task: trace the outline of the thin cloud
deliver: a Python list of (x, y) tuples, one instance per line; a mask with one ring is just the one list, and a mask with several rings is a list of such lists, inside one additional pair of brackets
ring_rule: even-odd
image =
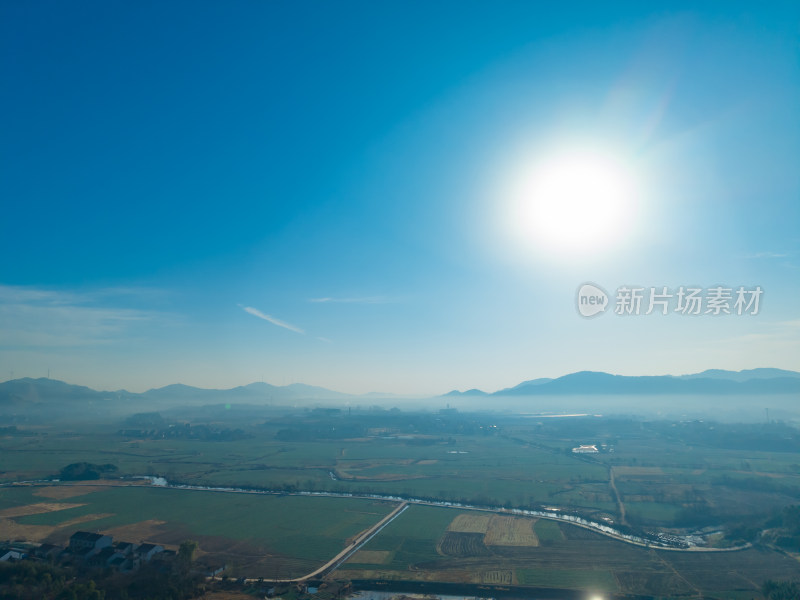
[(107, 303), (111, 300), (122, 301), (133, 299), (143, 301), (167, 298), (168, 293), (164, 290), (154, 288), (134, 287), (117, 287), (84, 289), (80, 290), (48, 289), (20, 286), (12, 286), (0, 284), (0, 303), (19, 303), (56, 306), (61, 305), (81, 305)]
[(269, 322), (275, 325), (289, 330), (304, 335), (305, 331), (297, 327), (286, 322), (261, 312), (258, 309), (251, 307), (239, 305), (244, 311), (252, 315)]
[(787, 258), (789, 255), (785, 253), (767, 252), (758, 252), (753, 254), (744, 255), (744, 258), (753, 259), (772, 259)]
[(352, 297), (338, 298), (330, 297), (310, 298), (308, 302), (317, 303), (349, 303), (372, 304), (382, 304), (392, 302), (389, 298), (382, 296), (370, 296), (368, 297)]
[(113, 294), (115, 302), (101, 301), (106, 294), (96, 291), (79, 291), (0, 285), (0, 347), (15, 350), (38, 347), (73, 347), (115, 343), (137, 339), (155, 325), (163, 326), (175, 322), (176, 316), (154, 311), (148, 308), (132, 307), (119, 296), (131, 296), (134, 289), (127, 290), (125, 294), (117, 293)]

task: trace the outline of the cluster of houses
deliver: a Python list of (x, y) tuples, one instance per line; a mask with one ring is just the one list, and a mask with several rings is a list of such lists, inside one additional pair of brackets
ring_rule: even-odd
[(578, 454), (587, 454), (592, 453), (590, 454), (600, 453), (596, 445), (592, 444), (593, 445), (580, 445), (572, 449), (572, 452)]
[(28, 558), (59, 561), (64, 560), (81, 560), (90, 566), (103, 567), (110, 567), (121, 572), (129, 572), (137, 569), (144, 563), (152, 561), (169, 561), (175, 557), (176, 551), (166, 549), (160, 545), (149, 543), (138, 544), (122, 541), (114, 543), (112, 536), (84, 531), (78, 531), (72, 535), (66, 548), (51, 544), (42, 544), (36, 548), (12, 547), (0, 551), (0, 561), (24, 560)]
[(581, 454), (594, 454), (602, 452), (614, 453), (614, 447), (610, 445), (606, 444), (600, 444), (599, 449), (597, 444), (589, 444), (583, 445), (583, 444), (572, 449), (572, 453)]

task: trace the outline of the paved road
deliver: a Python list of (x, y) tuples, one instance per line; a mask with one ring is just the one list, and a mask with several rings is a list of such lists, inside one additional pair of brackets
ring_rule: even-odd
[[(364, 532), (360, 534), (343, 550), (327, 563), (309, 574), (294, 579), (274, 580), (263, 579), (262, 581), (271, 582), (301, 582), (318, 576), (337, 566), (348, 558), (382, 529), (408, 508), (409, 502), (401, 502), (395, 509), (380, 521)], [(255, 579), (247, 581), (257, 581)]]

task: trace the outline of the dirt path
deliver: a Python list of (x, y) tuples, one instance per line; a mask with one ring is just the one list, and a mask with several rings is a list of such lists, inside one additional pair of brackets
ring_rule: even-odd
[[(701, 590), (687, 579), (665, 558), (654, 551), (649, 552), (653, 558), (662, 563), (680, 579), (685, 582), (688, 587), (694, 590), (697, 598), (702, 598), (703, 595)], [(752, 582), (751, 582), (757, 590), (761, 587), (761, 586)]]
[(614, 492), (617, 502), (619, 510), (620, 516), (620, 522), (622, 525), (629, 526), (627, 522), (626, 517), (625, 507), (617, 488), (615, 483), (614, 472), (614, 468), (610, 466), (609, 471), (610, 486)]

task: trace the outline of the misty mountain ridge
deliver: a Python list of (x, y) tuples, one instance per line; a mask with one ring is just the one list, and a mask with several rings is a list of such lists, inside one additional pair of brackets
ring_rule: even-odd
[(515, 386), (490, 393), (472, 389), (467, 392), (452, 391), (446, 396), (472, 396), (477, 395), (508, 396), (572, 395), (619, 394), (779, 394), (800, 393), (800, 372), (768, 368), (760, 368), (740, 371), (708, 370), (701, 373), (677, 376), (668, 375), (658, 376), (631, 376), (615, 375), (603, 372), (585, 371), (568, 374), (554, 379), (542, 378), (523, 382)]
[[(76, 402), (85, 402), (95, 407), (129, 404), (139, 405), (143, 408), (150, 406), (162, 406), (167, 403), (194, 405), (237, 402), (245, 404), (294, 403), (305, 401), (363, 401), (367, 399), (399, 398), (392, 394), (371, 393), (363, 395), (353, 395), (301, 383), (277, 386), (262, 381), (227, 389), (209, 389), (180, 384), (172, 384), (140, 393), (129, 392), (125, 390), (102, 391), (47, 378), (21, 378), (0, 383), (0, 407), (15, 409), (58, 404), (64, 409)], [(738, 371), (708, 370), (697, 374), (652, 376), (631, 376), (615, 375), (603, 372), (583, 371), (569, 374), (556, 378), (541, 378), (525, 381), (514, 386), (490, 393), (477, 389), (462, 391), (454, 390), (439, 397), (526, 396), (539, 396), (625, 394), (657, 395), (668, 394), (682, 395), (771, 394), (800, 394), (800, 372), (768, 368)]]
[[(71, 405), (75, 402), (101, 402), (109, 404), (135, 403), (145, 407), (171, 402), (192, 405), (234, 402), (246, 403), (293, 402), (305, 400), (337, 400), (358, 399), (362, 396), (350, 395), (320, 387), (300, 383), (278, 386), (262, 382), (257, 382), (228, 389), (217, 389), (201, 388), (183, 384), (172, 384), (138, 393), (124, 390), (110, 391), (98, 391), (87, 387), (47, 378), (21, 378), (0, 383), (0, 407), (48, 406), (54, 402)], [(380, 394), (373, 393), (365, 396), (379, 398)]]
[(696, 374), (684, 375), (678, 376), (683, 379), (695, 379), (702, 378), (723, 379), (742, 382), (751, 379), (766, 379), (787, 377), (792, 378), (800, 378), (800, 373), (788, 370), (772, 368), (757, 368), (738, 371), (731, 371), (716, 369), (710, 369)]

